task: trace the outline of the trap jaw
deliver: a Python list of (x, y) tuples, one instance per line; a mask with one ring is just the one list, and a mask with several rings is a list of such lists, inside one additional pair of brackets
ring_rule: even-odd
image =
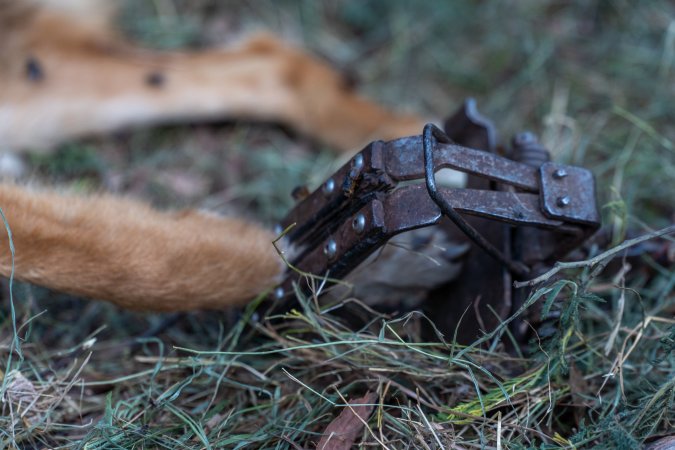
[[(600, 226), (600, 220), (597, 208), (593, 175), (587, 169), (550, 162), (548, 153), (529, 132), (520, 134), (514, 138), (510, 159), (496, 154), (496, 135), (493, 125), (477, 112), (473, 100), (467, 100), (461, 109), (444, 124), (444, 132), (430, 124), (425, 127), (422, 135), (393, 140), (372, 142), (336, 172), (318, 189), (300, 200), (280, 224), (292, 246), (299, 250), (290, 263), (297, 270), (289, 270), (285, 281), (274, 291), (276, 298), (281, 299), (291, 291), (293, 282), (305, 283), (298, 274), (304, 272), (335, 279), (346, 275), (395, 235), (418, 228), (439, 224), (446, 216), (455, 226), (443, 225), (454, 238), (461, 236), (471, 242), (472, 248), (459, 278), (462, 282), (439, 299), (440, 291), (432, 292), (428, 305), (441, 323), (441, 328), (449, 331), (471, 303), (485, 291), (497, 292), (493, 299), (481, 305), (498, 312), (497, 320), (506, 317), (515, 305), (511, 280), (533, 277), (578, 246)], [(468, 174), (467, 188), (449, 188), (436, 186), (435, 171), (449, 167)], [(411, 183), (422, 179), (425, 183)]]

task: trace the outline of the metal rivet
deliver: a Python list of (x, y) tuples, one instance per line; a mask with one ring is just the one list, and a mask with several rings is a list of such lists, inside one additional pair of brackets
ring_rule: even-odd
[(553, 172), (553, 177), (557, 179), (561, 179), (566, 177), (568, 174), (566, 170), (562, 168), (559, 168)]
[(283, 287), (279, 286), (274, 291), (274, 297), (277, 299), (281, 299), (284, 297), (285, 293), (285, 291)]
[(363, 213), (358, 213), (352, 222), (352, 227), (355, 232), (359, 234), (363, 232), (365, 228), (366, 223), (366, 219)]
[(364, 162), (364, 158), (362, 154), (357, 154), (354, 158), (353, 160), (353, 164), (354, 168), (359, 169), (361, 169), (363, 166)]
[(324, 194), (327, 195), (331, 194), (334, 191), (335, 187), (335, 181), (331, 178), (330, 177), (324, 184), (322, 189)]
[(328, 242), (324, 248), (324, 254), (330, 259), (334, 258), (337, 252), (337, 244), (335, 240), (331, 238)]
[(571, 202), (571, 200), (569, 196), (562, 196), (564, 197), (559, 197), (556, 202), (559, 207), (563, 207), (568, 206)]

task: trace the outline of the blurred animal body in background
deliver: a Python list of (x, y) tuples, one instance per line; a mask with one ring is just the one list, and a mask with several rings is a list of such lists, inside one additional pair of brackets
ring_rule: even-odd
[(215, 121), (229, 118), (278, 122), (306, 134), (342, 151), (351, 151), (374, 139), (389, 139), (419, 132), (423, 123), (418, 117), (393, 113), (363, 98), (353, 91), (342, 75), (321, 60), (291, 46), (272, 35), (255, 35), (228, 48), (185, 51), (154, 51), (137, 46), (125, 39), (112, 26), (113, 9), (108, 2), (97, 0), (0, 0), (0, 51), (3, 57), (0, 68), (0, 145), (5, 150), (45, 150), (72, 138), (150, 124), (184, 121)]
[[(121, 36), (113, 26), (114, 2), (95, 0), (0, 0), (0, 152), (49, 151), (61, 143), (76, 138), (158, 123), (216, 121), (231, 118), (280, 123), (343, 152), (355, 151), (372, 139), (389, 139), (419, 133), (424, 122), (419, 117), (394, 113), (356, 94), (339, 73), (323, 61), (268, 35), (256, 35), (225, 49), (158, 51), (139, 47)], [(5, 184), (0, 184), (0, 203), (12, 229), (16, 250), (15, 277), (77, 295), (100, 298), (136, 309), (177, 310), (238, 304), (277, 282), (284, 268), (271, 243), (274, 236), (257, 225), (191, 211), (180, 213), (160, 213), (134, 201), (107, 196), (83, 198)], [(8, 277), (12, 267), (10, 250), (6, 238), (0, 246), (0, 273)]]

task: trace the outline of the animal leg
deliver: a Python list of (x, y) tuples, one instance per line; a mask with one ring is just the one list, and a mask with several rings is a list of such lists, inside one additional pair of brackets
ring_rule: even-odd
[(343, 151), (354, 151), (373, 139), (389, 139), (419, 133), (424, 123), (419, 117), (395, 113), (360, 96), (345, 83), (342, 76), (321, 60), (282, 42), (277, 37), (266, 35), (253, 37), (240, 45), (222, 49), (165, 52), (146, 50), (127, 42), (110, 29), (86, 22), (86, 16), (70, 14), (54, 8), (37, 8), (23, 19), (22, 24), (0, 34), (0, 50), (4, 60), (0, 65), (0, 145), (12, 150), (48, 148), (72, 138), (150, 124), (202, 120), (242, 119), (279, 122)]

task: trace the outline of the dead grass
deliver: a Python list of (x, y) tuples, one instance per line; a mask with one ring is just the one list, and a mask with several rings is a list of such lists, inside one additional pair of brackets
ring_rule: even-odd
[[(530, 300), (545, 303), (559, 287), (560, 320), (552, 320), (517, 358), (504, 352), (499, 333), (468, 348), (440, 340), (425, 343), (418, 335), (419, 322), (428, 320), (416, 312), (402, 317), (373, 316), (370, 325), (353, 331), (332, 313), (318, 311), (312, 298), (301, 298), (302, 307), (272, 321), (257, 316), (255, 302), (244, 312), (193, 313), (174, 317), (134, 314), (97, 302), (86, 302), (27, 286), (14, 286), (11, 310), (7, 285), (0, 312), (1, 385), (0, 448), (312, 448), (350, 400), (375, 392), (374, 411), (356, 440), (362, 447), (415, 448), (634, 448), (673, 431), (675, 419), (675, 272), (649, 259), (639, 271), (619, 264), (594, 278), (584, 269), (566, 272), (566, 282), (540, 288)], [(538, 132), (561, 160), (591, 167), (597, 175), (606, 225), (618, 230), (657, 228), (674, 222), (675, 136), (673, 117), (675, 10), (670, 2), (581, 2), (529, 1), (519, 2), (289, 1), (210, 1), (148, 0), (131, 4), (124, 16), (124, 27), (153, 46), (209, 45), (259, 26), (275, 30), (353, 71), (361, 81), (361, 90), (386, 103), (440, 117), (453, 110), (465, 96), (473, 96), (506, 136), (524, 127)], [(150, 199), (160, 205), (202, 205), (225, 211), (252, 214), (271, 223), (291, 205), (288, 194), (296, 183), (318, 184), (325, 174), (330, 157), (311, 143), (270, 126), (232, 125), (170, 127), (69, 144), (57, 158), (35, 160), (41, 173), (57, 180), (78, 182), (83, 190), (105, 187)], [(175, 323), (149, 338), (147, 332), (170, 318)]]

